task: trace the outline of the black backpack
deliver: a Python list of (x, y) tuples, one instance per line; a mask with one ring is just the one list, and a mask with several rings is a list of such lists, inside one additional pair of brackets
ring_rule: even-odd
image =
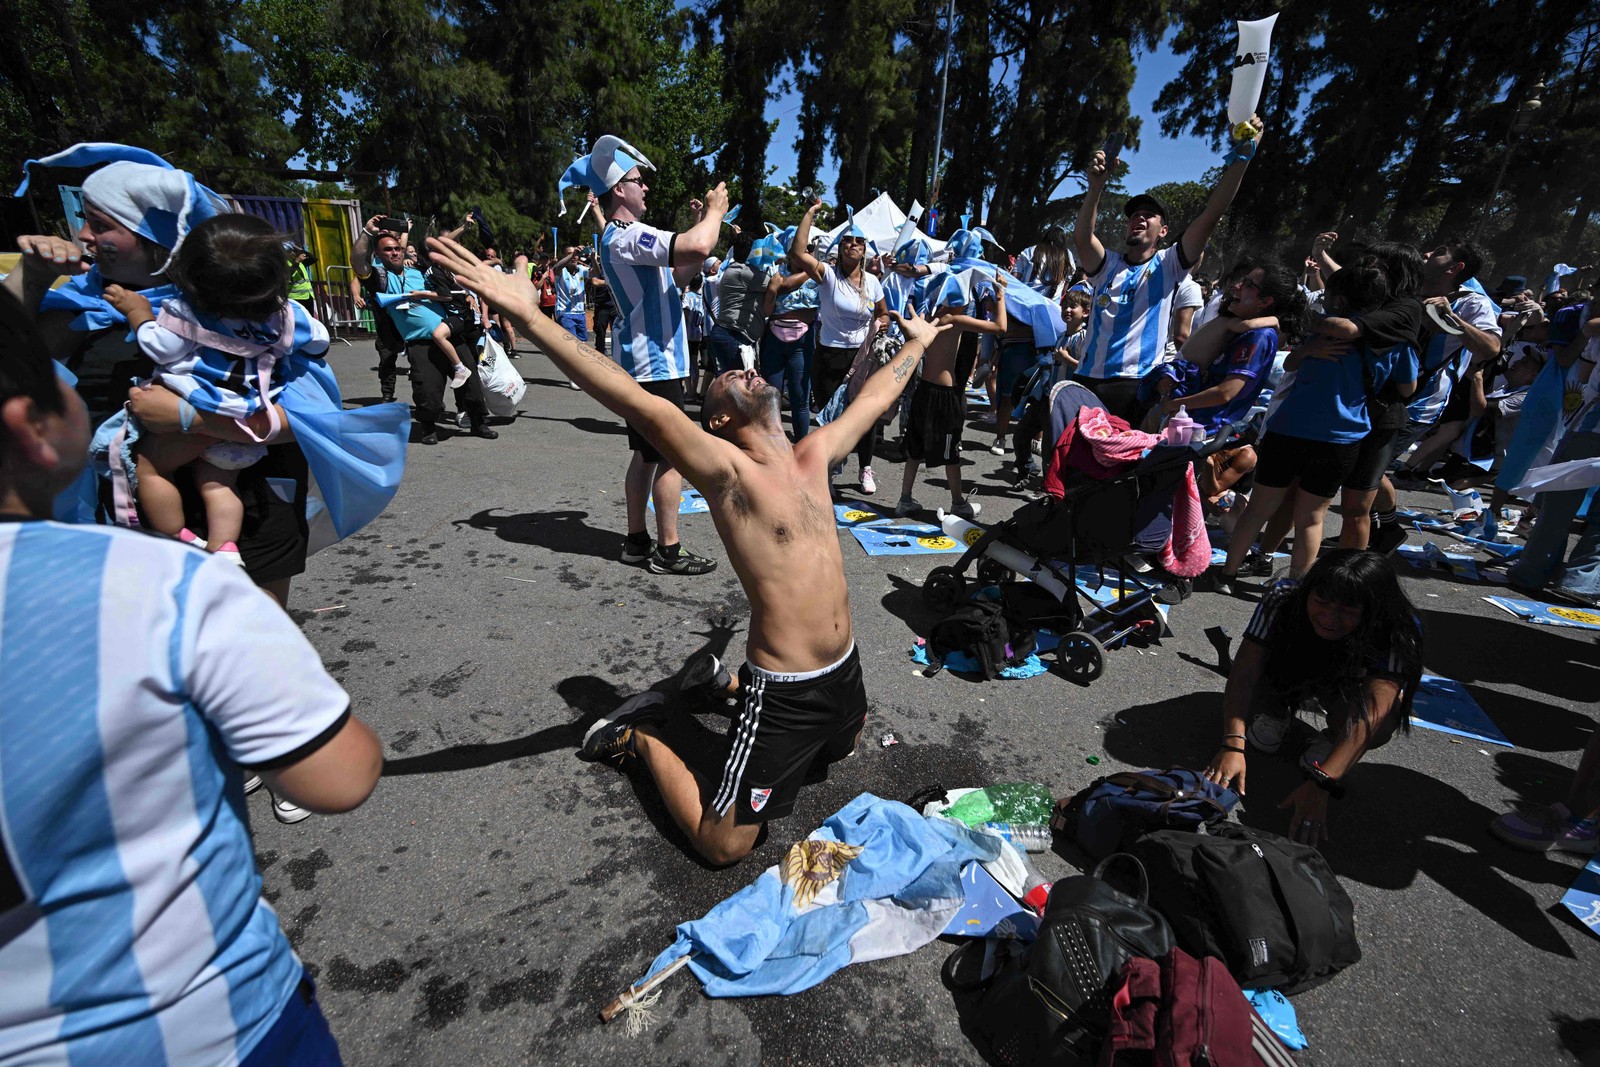
[(1155, 831), (1140, 838), (1130, 850), (1150, 872), (1152, 902), (1171, 923), (1178, 945), (1195, 956), (1218, 955), (1244, 989), (1275, 988), (1287, 994), (1310, 989), (1361, 958), (1353, 923), (1353, 905), (1319, 851), (1273, 833), (1231, 823), (1219, 823), (1204, 834), (1170, 830)]
[[(1149, 885), (1142, 867), (1126, 853), (1104, 859), (1091, 874), (1062, 878), (1053, 884), (1036, 940), (1024, 953), (1008, 942), (970, 941), (947, 959), (943, 972), (947, 985), (958, 991), (981, 991), (971, 1023), (999, 1063), (1009, 1067), (1039, 1064), (1062, 1067), (1094, 1064), (1111, 1024), (1111, 1001), (1125, 963), (1135, 957), (1161, 958), (1171, 950), (1174, 937), (1167, 921), (1148, 904)], [(1117, 860), (1139, 870), (1139, 896), (1128, 895), (1100, 879), (1101, 872)], [(1011, 952), (993, 978), (983, 979), (978, 973), (991, 944)]]
[(1013, 628), (1006, 620), (1004, 606), (1000, 601), (981, 599), (963, 604), (933, 626), (927, 638), (927, 650), (933, 674), (943, 668), (945, 660), (954, 652), (964, 653), (976, 661), (985, 680), (997, 678), (1003, 668), (1021, 663), (1033, 652), (1036, 642), (1033, 631)]
[(1073, 797), (1058, 802), (1052, 816), (1051, 829), (1068, 837), (1096, 859), (1129, 848), (1140, 835), (1160, 828), (1202, 832), (1224, 820), (1238, 801), (1238, 795), (1205, 779), (1198, 770), (1174, 769), (1116, 773), (1097, 779)]

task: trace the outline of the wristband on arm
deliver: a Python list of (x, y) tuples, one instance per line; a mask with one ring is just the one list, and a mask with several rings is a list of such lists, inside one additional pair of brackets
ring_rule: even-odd
[(1224, 167), (1240, 162), (1248, 163), (1253, 157), (1257, 143), (1251, 139), (1246, 141), (1236, 142), (1223, 160)]

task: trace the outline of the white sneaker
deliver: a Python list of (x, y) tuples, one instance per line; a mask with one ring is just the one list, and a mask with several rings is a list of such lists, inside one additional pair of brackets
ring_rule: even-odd
[(252, 794), (261, 788), (263, 781), (259, 775), (251, 775), (244, 780), (244, 791), (247, 796)]
[(873, 469), (871, 466), (866, 466), (861, 469), (860, 480), (860, 485), (862, 492), (866, 495), (872, 495), (876, 493), (877, 486)]
[(312, 813), (308, 810), (297, 806), (287, 801), (273, 796), (273, 813), (278, 822), (286, 824), (294, 824), (309, 818)]
[(969, 520), (974, 519), (981, 510), (983, 506), (967, 498), (955, 504), (950, 508), (951, 513)]
[(896, 517), (904, 517), (921, 510), (922, 507), (918, 501), (911, 497), (903, 497), (897, 504), (895, 510)]
[(452, 375), (450, 384), (453, 388), (458, 389), (467, 383), (471, 376), (471, 371), (464, 362), (456, 365), (455, 369)]
[(993, 444), (987, 449), (992, 455), (1003, 456), (1007, 454), (1007, 449), (1002, 441), (997, 438)]
[(1134, 553), (1123, 556), (1123, 561), (1126, 566), (1135, 573), (1143, 575), (1151, 573), (1154, 568), (1143, 555)]
[(1255, 717), (1248, 726), (1246, 732), (1249, 745), (1266, 755), (1276, 753), (1280, 748), (1293, 723), (1293, 716), (1279, 717), (1263, 714)]

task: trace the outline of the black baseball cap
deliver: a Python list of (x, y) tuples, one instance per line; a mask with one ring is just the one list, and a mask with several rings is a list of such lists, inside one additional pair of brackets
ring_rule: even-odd
[(1128, 199), (1124, 206), (1124, 216), (1129, 217), (1136, 211), (1142, 209), (1148, 209), (1166, 220), (1170, 220), (1170, 211), (1162, 201), (1149, 193), (1140, 193)]

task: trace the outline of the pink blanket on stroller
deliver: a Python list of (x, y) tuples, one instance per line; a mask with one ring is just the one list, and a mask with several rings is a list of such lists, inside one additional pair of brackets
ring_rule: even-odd
[[(1162, 442), (1159, 436), (1130, 428), (1127, 423), (1099, 407), (1084, 407), (1055, 444), (1055, 452), (1047, 470), (1045, 489), (1059, 498), (1066, 490), (1059, 476), (1065, 465), (1099, 479), (1120, 473), (1141, 459), (1147, 450)], [(1161, 566), (1178, 577), (1196, 577), (1210, 565), (1211, 547), (1205, 527), (1201, 501), (1192, 464), (1186, 471), (1182, 489), (1175, 496), (1172, 518), (1172, 534), (1160, 554)]]

